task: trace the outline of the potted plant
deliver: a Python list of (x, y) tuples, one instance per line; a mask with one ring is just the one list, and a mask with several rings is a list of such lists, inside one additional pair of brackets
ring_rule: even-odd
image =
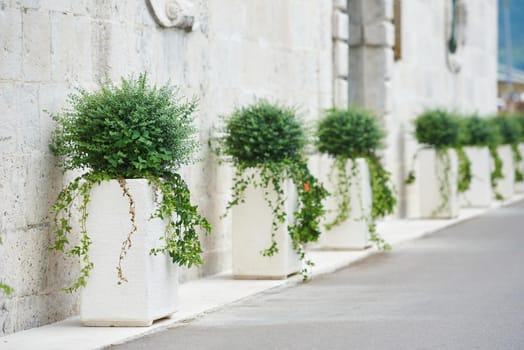
[(346, 110), (330, 109), (318, 125), (316, 145), (318, 149), (323, 155), (319, 172), (321, 181), (331, 194), (325, 201), (325, 206), (329, 213), (323, 222), (325, 231), (321, 236), (321, 245), (326, 248), (345, 249), (364, 249), (373, 241), (380, 249), (390, 248), (376, 230), (376, 220), (388, 214), (393, 213), (396, 203), (396, 199), (391, 186), (390, 173), (384, 169), (377, 151), (381, 148), (384, 135), (375, 116), (366, 110), (351, 108)]
[(499, 143), (495, 152), (491, 151), (494, 156), (500, 158), (496, 160), (495, 169), (496, 173), (494, 175), (498, 180), (495, 185), (495, 195), (497, 199), (502, 200), (511, 198), (514, 193), (515, 180), (522, 181), (522, 174), (516, 166), (522, 159), (518, 147), (521, 132), (520, 125), (514, 117), (502, 115), (489, 118), (493, 128), (499, 132)]
[[(469, 186), (466, 188), (460, 185), (460, 180), (458, 190), (461, 195), (460, 199), (462, 206), (469, 207), (486, 207), (490, 206), (492, 198), (492, 193), (491, 176), (492, 170), (489, 146), (495, 142), (495, 136), (488, 120), (477, 115), (472, 115), (474, 116), (462, 118), (460, 122), (459, 141), (460, 149), (464, 152), (469, 161), (470, 166), (469, 171)], [(464, 182), (467, 176), (462, 176)]]
[(459, 126), (456, 118), (446, 111), (441, 109), (432, 109), (424, 112), (415, 119), (415, 136), (418, 142), (423, 145), (414, 155), (412, 168), (406, 180), (408, 185), (407, 190), (408, 216), (423, 218), (452, 218), (458, 216), (459, 209), (458, 200), (458, 159), (454, 149), (457, 145), (459, 134), (458, 130)]
[[(138, 78), (122, 79), (120, 87), (109, 82), (101, 83), (99, 91), (79, 90), (69, 97), (70, 108), (52, 116), (57, 124), (50, 146), (65, 171), (83, 172), (63, 189), (51, 209), (54, 224), (52, 230), (54, 237), (51, 249), (79, 258), (82, 263), (79, 277), (66, 291), (71, 292), (81, 287), (80, 317), (83, 324), (95, 326), (148, 326), (156, 319), (168, 316), (175, 311), (177, 299), (177, 276), (178, 266), (202, 263), (198, 231), (210, 232), (210, 225), (191, 202), (188, 186), (177, 172), (180, 166), (191, 161), (198, 144), (195, 140), (192, 114), (197, 106), (195, 102), (179, 98), (177, 89), (170, 86), (157, 87), (148, 85), (146, 75), (142, 73)], [(80, 242), (74, 243), (78, 234)], [(73, 220), (78, 214), (78, 223)]]
[[(311, 266), (312, 262), (306, 259), (303, 244), (317, 240), (320, 234), (319, 221), (324, 212), (322, 201), (328, 194), (309, 171), (304, 155), (304, 150), (307, 140), (303, 124), (292, 109), (262, 100), (251, 105), (236, 109), (225, 122), (223, 137), (218, 140), (217, 153), (230, 158), (235, 168), (231, 200), (228, 204), (228, 209), (232, 209), (233, 230), (232, 235), (233, 265), (233, 275), (237, 278), (284, 278), (300, 270), (307, 279), (307, 266)], [(301, 260), (305, 260), (306, 265), (303, 269)]]

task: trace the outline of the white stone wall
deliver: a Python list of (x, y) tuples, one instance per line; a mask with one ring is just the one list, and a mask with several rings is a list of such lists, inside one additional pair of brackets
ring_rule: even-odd
[(467, 23), (465, 29), (465, 45), (459, 49), (460, 72), (450, 70), (447, 62), (446, 9), (451, 0), (401, 0), (401, 33), (402, 51), (400, 60), (394, 62), (395, 29), (393, 25), (394, 0), (349, 0), (350, 29), (349, 86), (349, 96), (350, 104), (372, 109), (381, 117), (387, 134), (384, 157), (387, 168), (392, 172), (394, 182), (399, 192), (400, 199), (397, 214), (403, 216), (405, 207), (404, 179), (410, 166), (412, 156), (418, 147), (414, 140), (412, 120), (426, 108), (441, 107), (467, 113), (474, 112), (486, 114), (496, 112), (497, 79), (497, 0), (462, 0), (467, 10)]
[(40, 325), (64, 318), (77, 312), (77, 295), (66, 295), (60, 290), (70, 283), (78, 270), (77, 264), (47, 250), (50, 226), (47, 211), (65, 181), (47, 147), (53, 126), (50, 115), (65, 106), (66, 95), (75, 87), (94, 88), (97, 80), (107, 76), (113, 79), (148, 70), (152, 81), (159, 83), (169, 81), (181, 87), (184, 93), (198, 96), (200, 103), (197, 121), (204, 146), (200, 154), (201, 162), (182, 170), (193, 192), (194, 198), (214, 226), (212, 235), (204, 239), (205, 266), (182, 273), (183, 281), (229, 269), (231, 261), (230, 219), (220, 220), (229, 194), (231, 171), (227, 166), (219, 167), (207, 149), (206, 142), (220, 115), (228, 114), (234, 106), (252, 102), (263, 97), (295, 105), (307, 121), (316, 118), (321, 110), (333, 105), (333, 3), (325, 0), (194, 0), (197, 24), (192, 32), (158, 27), (145, 0), (0, 0), (0, 158), (0, 234), (5, 243), (0, 248), (0, 278), (16, 289), (13, 296), (0, 295), (0, 335)]
[(411, 162), (411, 157), (418, 147), (413, 137), (413, 126), (410, 121), (426, 108), (442, 107), (465, 113), (473, 113), (488, 114), (496, 112), (497, 84), (497, 0), (464, 0), (467, 12), (464, 46), (458, 49), (460, 70), (455, 73), (448, 69), (446, 32), (445, 28), (446, 0), (433, 1), (417, 0), (403, 0), (402, 5), (402, 58), (393, 64), (392, 75), (392, 97), (393, 118), (389, 119), (387, 127), (389, 134), (388, 141), (394, 147), (388, 147), (387, 156), (388, 164), (394, 167), (397, 186), (402, 189), (404, 177)]

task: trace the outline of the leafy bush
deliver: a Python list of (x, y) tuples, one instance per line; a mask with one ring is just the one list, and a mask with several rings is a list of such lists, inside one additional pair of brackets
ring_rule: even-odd
[(500, 143), (500, 138), (499, 134), (498, 127), (491, 124), (487, 118), (483, 118), (476, 115), (472, 116), (464, 119), (466, 122), (465, 124), (468, 131), (469, 138), (466, 143), (463, 144), (466, 146), (486, 146)]
[(366, 158), (370, 171), (372, 192), (373, 198), (371, 216), (366, 218), (372, 239), (381, 249), (389, 247), (376, 231), (376, 219), (392, 213), (396, 204), (396, 200), (391, 184), (391, 174), (384, 169), (377, 154), (377, 150), (382, 147), (385, 134), (380, 127), (377, 119), (372, 113), (359, 109), (352, 109), (343, 110), (334, 108), (326, 111), (326, 115), (319, 123), (316, 134), (317, 138), (316, 145), (320, 152), (328, 154), (335, 159), (334, 166), (338, 172), (335, 196), (338, 201), (338, 211), (334, 221), (326, 225), (327, 230), (348, 220), (351, 211), (349, 185), (354, 177), (359, 176), (357, 167), (354, 161), (351, 174), (347, 173), (346, 164), (350, 159)]
[(459, 126), (456, 118), (445, 110), (441, 109), (432, 109), (424, 112), (415, 119), (415, 136), (419, 143), (428, 145), (439, 149), (449, 147), (455, 147), (458, 143), (459, 132), (458, 131)]
[(522, 130), (520, 125), (516, 118), (509, 116), (504, 115), (501, 115), (490, 118), (490, 121), (495, 128), (499, 131), (500, 139), (501, 144), (513, 144), (518, 143), (521, 138)]
[(524, 142), (524, 114), (518, 114), (514, 116), (519, 124), (520, 126), (521, 133), (520, 136), (520, 141), (521, 143)]
[(84, 169), (114, 177), (133, 178), (142, 178), (146, 176), (163, 176), (164, 172), (169, 172), (190, 161), (197, 144), (193, 137), (196, 132), (191, 115), (196, 109), (196, 101), (182, 101), (178, 96), (177, 90), (169, 85), (158, 88), (147, 85), (146, 75), (140, 75), (137, 79), (123, 80), (120, 87), (109, 82), (103, 83), (99, 91), (91, 92), (80, 89), (68, 99), (72, 108), (52, 117), (59, 124), (54, 133), (50, 146), (55, 155), (61, 157), (61, 165), (65, 170)]
[(367, 111), (359, 109), (349, 109), (345, 110), (337, 109), (329, 109), (327, 113), (326, 117), (320, 121), (317, 131), (317, 140), (316, 145), (320, 152), (329, 154), (334, 157), (342, 156), (349, 159), (353, 159), (361, 157), (368, 157), (374, 155), (377, 149), (381, 148), (384, 134), (380, 128), (375, 116)]
[[(181, 165), (189, 162), (197, 146), (194, 135), (192, 114), (196, 107), (196, 103), (183, 101), (178, 97), (177, 90), (169, 86), (158, 88), (148, 85), (146, 75), (142, 74), (138, 78), (122, 79), (120, 87), (109, 82), (101, 83), (99, 91), (91, 92), (80, 90), (69, 98), (70, 108), (52, 117), (58, 123), (49, 146), (54, 154), (60, 157), (60, 164), (64, 170), (81, 170), (86, 171), (62, 190), (50, 211), (54, 221), (52, 231), (54, 238), (51, 248), (82, 259), (83, 265), (80, 275), (76, 281), (67, 291), (71, 292), (85, 285), (93, 265), (89, 259), (90, 238), (86, 229), (87, 211), (91, 188), (102, 181), (116, 178), (129, 202), (129, 210), (132, 229), (128, 234), (126, 242), (122, 247), (117, 268), (118, 283), (127, 281), (122, 270), (122, 261), (131, 247), (132, 234), (136, 231), (134, 201), (126, 183), (126, 178), (146, 178), (162, 195), (158, 197), (157, 210), (152, 216), (168, 221), (162, 247), (152, 249), (151, 254), (167, 253), (176, 264), (189, 266), (202, 263), (201, 255), (202, 251), (197, 231), (198, 227), (209, 233), (211, 226), (198, 212), (198, 208), (191, 204), (189, 190), (186, 183), (175, 170)], [(75, 198), (79, 198), (80, 244), (71, 248), (69, 236), (73, 235), (71, 223)]]
[(224, 143), (224, 152), (233, 158), (235, 162), (244, 164), (248, 166), (255, 166), (267, 162), (281, 162), (285, 160), (300, 160), (306, 141), (305, 132), (300, 120), (295, 116), (295, 112), (289, 108), (271, 104), (263, 100), (252, 105), (235, 110), (227, 121), (225, 132), (228, 136)]
[[(230, 156), (236, 169), (232, 187), (233, 197), (228, 204), (228, 209), (244, 201), (243, 196), (244, 192), (249, 185), (266, 189), (272, 187), (277, 196), (276, 200), (272, 200), (269, 191), (264, 191), (266, 202), (273, 212), (273, 219), (271, 232), (272, 244), (261, 253), (265, 256), (271, 256), (278, 252), (275, 236), (277, 230), (286, 218), (286, 199), (282, 186), (283, 180), (292, 179), (298, 194), (298, 208), (294, 214), (295, 222), (287, 228), (295, 248), (302, 260), (306, 256), (301, 244), (318, 240), (320, 233), (318, 221), (325, 212), (321, 201), (327, 196), (327, 192), (310, 172), (303, 154), (307, 139), (303, 124), (296, 116), (292, 109), (262, 100), (252, 105), (236, 109), (225, 122), (224, 135), (218, 142), (218, 147), (214, 150), (220, 154)], [(258, 176), (249, 176), (246, 171), (252, 167), (258, 170)], [(307, 270), (303, 270), (303, 276), (307, 279)], [(306, 264), (311, 267), (312, 262), (308, 260)]]

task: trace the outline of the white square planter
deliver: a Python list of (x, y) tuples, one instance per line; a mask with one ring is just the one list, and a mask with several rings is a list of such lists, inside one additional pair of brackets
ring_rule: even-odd
[(128, 283), (117, 284), (117, 266), (122, 244), (131, 229), (128, 198), (123, 196), (122, 189), (116, 180), (106, 181), (94, 186), (88, 208), (87, 230), (92, 242), (89, 255), (94, 266), (88, 279), (86, 287), (81, 290), (80, 317), (83, 324), (89, 326), (149, 326), (154, 320), (169, 316), (176, 311), (177, 303), (178, 279), (178, 267), (172, 263), (170, 257), (164, 255), (150, 256), (149, 251), (160, 244), (159, 238), (164, 235), (165, 227), (164, 221), (158, 219), (150, 220), (150, 215), (155, 212), (154, 193), (152, 187), (143, 179), (129, 179), (126, 183), (135, 202), (136, 222), (137, 231), (132, 235), (132, 245), (122, 264), (124, 276), (128, 279)]
[[(321, 224), (322, 229), (322, 233), (319, 240), (320, 246), (327, 249), (364, 249), (370, 246), (370, 234), (365, 218), (369, 218), (371, 214), (372, 198), (369, 169), (365, 159), (360, 158), (353, 161), (349, 160), (346, 165), (346, 170), (347, 174), (352, 174), (352, 162), (356, 162), (357, 169), (356, 176), (351, 178), (350, 187), (350, 206), (351, 210), (349, 218), (345, 221), (327, 231), (325, 225), (332, 222), (335, 218), (338, 210), (338, 200), (333, 196), (328, 197), (324, 202), (325, 209), (327, 210), (327, 214)], [(321, 157), (320, 180), (326, 189), (331, 193), (336, 192), (336, 181), (338, 174), (338, 170), (333, 168), (334, 160), (327, 156)]]
[[(524, 193), (524, 182), (515, 182), (515, 192), (522, 193)], [(524, 156), (524, 143), (520, 143), (518, 147), (520, 154)], [(519, 167), (520, 170), (523, 175), (524, 173), (524, 160), (520, 162)]]
[(282, 185), (286, 202), (286, 222), (280, 225), (275, 238), (279, 252), (270, 257), (264, 256), (260, 253), (271, 246), (271, 237), (273, 213), (264, 199), (264, 192), (269, 192), (272, 200), (276, 201), (276, 194), (272, 188), (266, 189), (249, 185), (244, 193), (245, 202), (232, 207), (232, 232), (233, 276), (240, 279), (284, 279), (300, 270), (302, 265), (299, 257), (292, 246), (292, 240), (286, 228), (294, 222), (294, 213), (297, 207), (297, 193), (294, 185), (291, 180), (286, 180)]
[(407, 213), (409, 218), (450, 218), (457, 217), (459, 212), (458, 192), (457, 188), (458, 180), (458, 160), (455, 150), (447, 150), (450, 161), (446, 187), (450, 190), (444, 195), (448, 198), (443, 208), (439, 208), (443, 205), (443, 198), (440, 192), (441, 178), (444, 182), (446, 164), (437, 157), (437, 152), (433, 149), (424, 149), (419, 151), (418, 155), (414, 163), (414, 169), (416, 178), (414, 183), (407, 186)]
[(511, 199), (514, 194), (515, 188), (515, 169), (514, 164), (513, 153), (510, 145), (502, 145), (497, 148), (497, 151), (503, 163), (502, 172), (504, 178), (498, 180), (496, 188), (496, 192), (502, 196), (506, 200)]
[(469, 189), (460, 195), (461, 207), (490, 207), (492, 199), (491, 174), (491, 159), (488, 147), (465, 147), (464, 151), (471, 163), (471, 168), (472, 178)]

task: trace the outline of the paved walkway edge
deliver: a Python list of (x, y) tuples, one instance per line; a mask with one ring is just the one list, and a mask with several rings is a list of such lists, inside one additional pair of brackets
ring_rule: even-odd
[[(298, 274), (285, 280), (233, 280), (230, 272), (189, 282), (180, 285), (180, 309), (170, 318), (157, 321), (150, 327), (83, 327), (77, 317), (48, 325), (0, 337), (0, 349), (11, 350), (28, 349), (51, 350), (92, 350), (101, 349), (114, 344), (119, 344), (173, 327), (183, 325), (192, 320), (236, 302), (278, 288), (285, 288), (301, 283), (302, 279)], [(495, 203), (491, 208), (471, 209), (462, 209), (459, 218), (447, 220), (387, 220), (379, 223), (378, 231), (394, 249), (404, 243), (416, 239), (478, 216), (494, 208), (509, 205), (524, 199), (523, 193), (504, 203)], [(312, 247), (308, 252), (308, 257), (316, 263), (313, 269), (313, 279), (324, 274), (331, 273), (378, 252), (375, 248), (362, 251), (329, 251), (317, 250)]]

